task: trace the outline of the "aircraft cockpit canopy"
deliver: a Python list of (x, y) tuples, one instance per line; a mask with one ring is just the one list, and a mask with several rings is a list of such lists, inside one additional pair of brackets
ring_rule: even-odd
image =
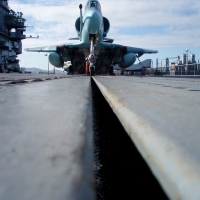
[(90, 2), (90, 7), (96, 7), (96, 3), (93, 1)]
[(101, 11), (101, 6), (99, 2), (97, 1), (88, 1), (86, 5), (85, 9), (91, 8), (95, 8)]

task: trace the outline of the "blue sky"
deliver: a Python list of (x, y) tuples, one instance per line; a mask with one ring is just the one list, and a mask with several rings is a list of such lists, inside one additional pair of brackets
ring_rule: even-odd
[[(107, 37), (114, 39), (114, 43), (130, 46), (157, 50), (160, 52), (156, 54), (148, 54), (141, 57), (141, 61), (148, 58), (152, 59), (155, 65), (156, 58), (163, 59), (167, 57), (172, 57), (181, 56), (187, 48), (196, 55), (196, 62), (200, 57), (200, 42), (199, 38), (200, 34), (200, 1), (196, 0), (192, 1), (184, 0), (161, 0), (123, 0), (119, 1), (113, 0), (100, 0), (103, 15), (109, 19), (111, 27)], [(79, 11), (78, 7), (81, 2), (85, 7), (86, 0), (82, 1), (72, 0), (47, 0), (34, 0), (30, 1), (26, 0), (9, 0), (10, 7), (15, 11), (19, 11), (23, 13), (23, 17), (26, 19), (26, 25), (34, 25), (34, 28), (27, 28), (25, 34), (34, 36), (39, 35), (40, 38), (35, 40), (27, 39), (23, 41), (23, 49), (29, 47), (35, 47), (49, 45), (60, 44), (68, 42), (68, 38), (77, 37), (77, 36), (74, 26), (75, 21), (79, 16)], [(42, 53), (31, 53), (23, 52), (23, 54), (19, 56), (21, 67), (39, 67), (43, 69), (47, 69), (47, 57)]]

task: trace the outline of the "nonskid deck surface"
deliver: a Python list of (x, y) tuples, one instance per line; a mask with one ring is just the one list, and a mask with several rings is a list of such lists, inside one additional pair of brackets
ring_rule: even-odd
[(93, 152), (92, 119), (92, 108), (90, 102), (90, 79), (87, 77), (74, 77), (70, 78), (43, 81), (21, 84), (13, 84), (0, 86), (0, 100), (1, 104), (0, 109), (0, 180), (0, 199), (17, 199), (21, 200), (34, 199), (41, 199), (45, 200), (54, 199), (94, 199)]
[[(8, 84), (12, 84), (27, 83), (41, 81), (57, 79), (66, 78), (70, 78), (73, 76), (69, 76), (65, 74), (26, 74), (12, 73), (8, 74), (4, 73), (5, 74), (0, 74), (0, 86), (6, 85)], [(77, 77), (77, 75), (74, 76)]]
[[(13, 78), (8, 77), (0, 82), (0, 135), (1, 139), (0, 152), (0, 186), (1, 190), (0, 195), (1, 199), (42, 199), (84, 199), (78, 195), (85, 195), (85, 199), (94, 199), (93, 170), (93, 130), (91, 96), (91, 82), (90, 77), (82, 76), (73, 77), (73, 76), (60, 75), (67, 78), (53, 80), (47, 76), (43, 77), (37, 75), (25, 79), (35, 81), (21, 83), (16, 80), (25, 80), (22, 76)], [(200, 115), (200, 79), (181, 78), (116, 76), (95, 76), (94, 80), (122, 124), (168, 195), (172, 199), (198, 199), (200, 195), (198, 190), (200, 173), (199, 167), (200, 163), (199, 155), (200, 151), (199, 121)], [(5, 84), (5, 80), (17, 82), (15, 84)]]
[(68, 75), (64, 74), (38, 74), (34, 73), (36, 74), (32, 73), (28, 74), (27, 72), (27, 74), (15, 73), (0, 73), (0, 81), (7, 80), (24, 80), (28, 79), (41, 78), (47, 78), (52, 77), (52, 78), (57, 76), (62, 77), (60, 76), (65, 77)]

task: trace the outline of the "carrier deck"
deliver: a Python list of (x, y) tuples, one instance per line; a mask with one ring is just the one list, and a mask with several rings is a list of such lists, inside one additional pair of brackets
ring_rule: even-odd
[(167, 195), (171, 199), (191, 199), (196, 200), (200, 198), (200, 144), (200, 137), (199, 133), (200, 127), (200, 78), (194, 78), (113, 76), (95, 76), (91, 78), (87, 76), (45, 75), (25, 76), (19, 74), (17, 78), (11, 74), (6, 76), (1, 75), (0, 90), (0, 175), (0, 199), (14, 199), (18, 200), (35, 199), (61, 199), (95, 199), (94, 185), (93, 134), (92, 99), (91, 81), (94, 81), (114, 112)]

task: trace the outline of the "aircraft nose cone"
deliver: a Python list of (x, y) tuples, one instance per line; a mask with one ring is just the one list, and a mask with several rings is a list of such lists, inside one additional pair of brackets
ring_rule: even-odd
[(99, 13), (96, 11), (91, 10), (91, 12), (90, 10), (87, 14), (87, 18), (85, 19), (85, 23), (87, 27), (87, 31), (91, 34), (97, 34), (99, 32), (100, 28), (100, 21), (101, 17)]

